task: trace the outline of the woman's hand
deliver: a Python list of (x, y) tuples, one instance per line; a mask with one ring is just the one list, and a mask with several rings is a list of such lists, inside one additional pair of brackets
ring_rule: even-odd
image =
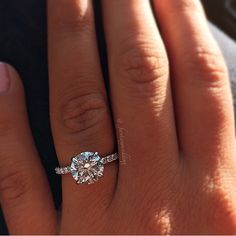
[[(9, 230), (11, 234), (199, 234), (236, 234), (236, 151), (233, 107), (226, 66), (219, 50), (209, 31), (201, 5), (197, 0), (153, 0), (155, 19), (148, 0), (102, 0), (102, 8), (108, 56), (110, 87), (110, 98), (107, 96), (98, 54), (92, 0), (48, 0), (48, 13), (50, 101), (51, 123), (56, 151), (61, 166), (69, 165), (71, 157), (84, 151), (97, 151), (103, 156), (114, 152), (118, 144), (119, 161), (105, 166), (104, 177), (92, 185), (76, 185), (71, 175), (62, 175), (63, 200), (60, 215), (55, 210), (48, 184), (31, 137), (23, 95), (23, 90), (18, 77), (12, 68), (1, 65), (0, 86), (0, 198)], [(108, 103), (111, 101), (112, 112)]]

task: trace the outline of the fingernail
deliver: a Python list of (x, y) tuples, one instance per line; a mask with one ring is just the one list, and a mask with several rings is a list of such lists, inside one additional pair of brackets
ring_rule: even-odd
[(10, 82), (7, 66), (5, 63), (0, 62), (0, 93), (2, 93), (6, 92), (9, 88)]

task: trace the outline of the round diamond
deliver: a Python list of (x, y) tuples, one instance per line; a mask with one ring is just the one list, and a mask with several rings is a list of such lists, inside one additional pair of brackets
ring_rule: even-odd
[(84, 184), (89, 184), (93, 183), (103, 176), (104, 167), (100, 157), (97, 153), (91, 152), (83, 152), (77, 156), (72, 158), (71, 167), (71, 172), (72, 176), (76, 181), (77, 183)]

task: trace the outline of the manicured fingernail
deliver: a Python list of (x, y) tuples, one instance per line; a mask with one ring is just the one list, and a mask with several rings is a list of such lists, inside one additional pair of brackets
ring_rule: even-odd
[(6, 92), (9, 88), (9, 85), (10, 81), (8, 73), (7, 66), (5, 63), (0, 62), (0, 93)]

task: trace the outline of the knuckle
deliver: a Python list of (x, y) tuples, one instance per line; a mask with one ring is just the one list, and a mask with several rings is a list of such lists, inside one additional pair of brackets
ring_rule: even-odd
[[(235, 191), (234, 184), (234, 180), (230, 177), (224, 176), (223, 178), (218, 173), (217, 176), (212, 176), (207, 179), (204, 183), (203, 190), (205, 196), (206, 202), (209, 208), (208, 209), (210, 212), (212, 217), (208, 220), (210, 225), (216, 224), (216, 227), (223, 228), (221, 229), (227, 228), (228, 232), (235, 232), (236, 226), (236, 210)], [(222, 180), (224, 178), (227, 183), (222, 183)], [(227, 223), (227, 227), (226, 226)]]
[(6, 203), (8, 207), (13, 207), (23, 200), (23, 199), (27, 192), (29, 192), (30, 188), (30, 181), (25, 171), (22, 167), (15, 166), (11, 168), (10, 169), (8, 165), (8, 168), (2, 169), (4, 168), (1, 168), (0, 177), (0, 195), (2, 200)]
[(188, 67), (194, 74), (193, 78), (196, 77), (198, 81), (200, 81), (204, 82), (204, 86), (206, 85), (205, 82), (210, 86), (215, 86), (222, 85), (222, 82), (225, 82), (225, 79), (227, 75), (227, 69), (223, 58), (220, 52), (211, 51), (207, 49), (198, 48), (195, 51), (191, 56), (191, 59), (188, 58), (190, 57), (186, 57), (186, 64)]
[(107, 108), (106, 100), (103, 94), (99, 92), (88, 92), (79, 90), (74, 87), (73, 89), (69, 89), (66, 93), (65, 91), (60, 103), (59, 108), (62, 127), (67, 133), (72, 134), (93, 131), (100, 127), (108, 113)]
[[(153, 185), (151, 190), (149, 186), (145, 191), (145, 194), (139, 194), (139, 196), (132, 206), (135, 208), (138, 205), (142, 207), (145, 218), (137, 214), (138, 220), (139, 220), (141, 229), (150, 234), (161, 234), (167, 235), (171, 234), (174, 226), (173, 224), (174, 220), (174, 203), (179, 200), (179, 194), (169, 190), (176, 184), (171, 183), (164, 183), (163, 186), (154, 190)], [(164, 180), (166, 182), (170, 182), (168, 181)], [(176, 183), (178, 182), (175, 180)]]
[(168, 61), (166, 56), (161, 52), (154, 47), (149, 45), (138, 45), (133, 48), (126, 50), (121, 56), (121, 66), (120, 70), (128, 76), (130, 80), (134, 81), (135, 83), (139, 83), (143, 84), (144, 83), (151, 82), (167, 74), (168, 70)]
[[(121, 76), (125, 78), (124, 82), (124, 86), (129, 88), (137, 94), (145, 95), (150, 94), (148, 95), (155, 93), (156, 88), (159, 84), (163, 84), (163, 80), (167, 80), (169, 72), (168, 61), (166, 54), (162, 51), (157, 49), (156, 45), (153, 43), (140, 43), (133, 46), (127, 50), (120, 54), (120, 62), (118, 72)], [(139, 94), (139, 90), (143, 92)]]
[(145, 219), (142, 220), (142, 224), (145, 230), (151, 234), (169, 235), (171, 232), (171, 221), (170, 214), (169, 210), (165, 209), (161, 209), (163, 210), (153, 211), (154, 210), (150, 211), (149, 211), (148, 215), (147, 213)]

